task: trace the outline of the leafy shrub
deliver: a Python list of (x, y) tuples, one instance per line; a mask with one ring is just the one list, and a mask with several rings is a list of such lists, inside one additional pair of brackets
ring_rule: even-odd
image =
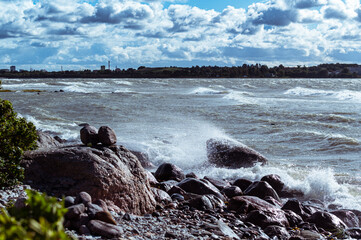
[(36, 148), (36, 140), (37, 138), (35, 126), (30, 122), (28, 122), (23, 118), (18, 117), (16, 112), (14, 112), (10, 101), (0, 99), (0, 189), (3, 188), (10, 187), (22, 181), (24, 176), (24, 171), (20, 166), (20, 162), (24, 151), (31, 150)]
[(67, 210), (64, 206), (64, 201), (58, 203), (57, 199), (31, 190), (26, 190), (28, 198), (25, 202), (25, 207), (21, 208), (10, 207), (8, 210), (3, 209), (0, 215), (0, 240), (6, 239), (37, 240), (69, 240), (70, 238), (64, 231), (63, 223), (65, 214)]

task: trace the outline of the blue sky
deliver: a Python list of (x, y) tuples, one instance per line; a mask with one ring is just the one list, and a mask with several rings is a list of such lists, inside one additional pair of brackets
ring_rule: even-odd
[(121, 68), (137, 67), (141, 65), (153, 67), (160, 66), (175, 66), (211, 65), (228, 66), (259, 63), (271, 66), (282, 64), (288, 66), (343, 62), (348, 63), (360, 63), (361, 55), (361, 9), (360, 0), (266, 0), (262, 1), (232, 0), (92, 0), (85, 1), (74, 0), (0, 0), (0, 69), (15, 65), (19, 69), (45, 69), (50, 70), (71, 69), (77, 70), (86, 69), (96, 69), (110, 61), (113, 68), (117, 66)]

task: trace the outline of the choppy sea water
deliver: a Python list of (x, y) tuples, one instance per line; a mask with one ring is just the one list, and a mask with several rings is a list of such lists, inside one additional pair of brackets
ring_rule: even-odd
[[(119, 143), (129, 148), (146, 152), (155, 165), (165, 162), (171, 162), (179, 166), (187, 172), (193, 171), (201, 176), (207, 175), (219, 178), (232, 179), (243, 177), (252, 180), (258, 180), (266, 174), (275, 173), (281, 176), (289, 187), (303, 191), (307, 198), (314, 198), (331, 203), (340, 204), (347, 208), (361, 209), (361, 80), (357, 79), (3, 79), (3, 89), (15, 90), (15, 92), (0, 92), (0, 98), (12, 101), (16, 111), (36, 125), (38, 129), (49, 131), (66, 139), (78, 141), (80, 128), (78, 124), (86, 122), (97, 127), (107, 125), (115, 130)], [(213, 167), (207, 164), (206, 149), (206, 140), (218, 137), (235, 139), (257, 150), (270, 160), (268, 166), (256, 166), (252, 168), (233, 170)], [(41, 93), (23, 92), (28, 89), (45, 90)]]

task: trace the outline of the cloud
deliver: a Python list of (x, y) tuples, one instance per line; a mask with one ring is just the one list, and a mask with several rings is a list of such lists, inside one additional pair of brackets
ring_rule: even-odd
[(341, 8), (341, 9), (334, 7), (327, 7), (324, 11), (324, 17), (327, 19), (338, 19), (343, 20), (347, 18), (348, 17), (346, 12)]
[(297, 0), (295, 1), (294, 2), (294, 6), (297, 8), (302, 9), (318, 7), (326, 4), (328, 2), (325, 0)]

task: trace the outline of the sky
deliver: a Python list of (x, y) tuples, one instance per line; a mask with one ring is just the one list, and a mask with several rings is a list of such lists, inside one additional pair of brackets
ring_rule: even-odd
[(273, 66), (281, 64), (288, 66), (304, 65), (309, 66), (324, 63), (361, 63), (361, 7), (360, 0), (268, 0), (260, 1), (238, 0), (90, 0), (0, 0), (0, 69), (8, 68), (13, 64), (18, 69), (74, 70), (99, 69), (101, 64), (107, 66), (109, 60), (112, 68), (118, 67), (122, 69), (135, 68), (139, 66), (156, 67), (172, 66), (189, 67), (199, 65), (235, 66), (258, 63)]

